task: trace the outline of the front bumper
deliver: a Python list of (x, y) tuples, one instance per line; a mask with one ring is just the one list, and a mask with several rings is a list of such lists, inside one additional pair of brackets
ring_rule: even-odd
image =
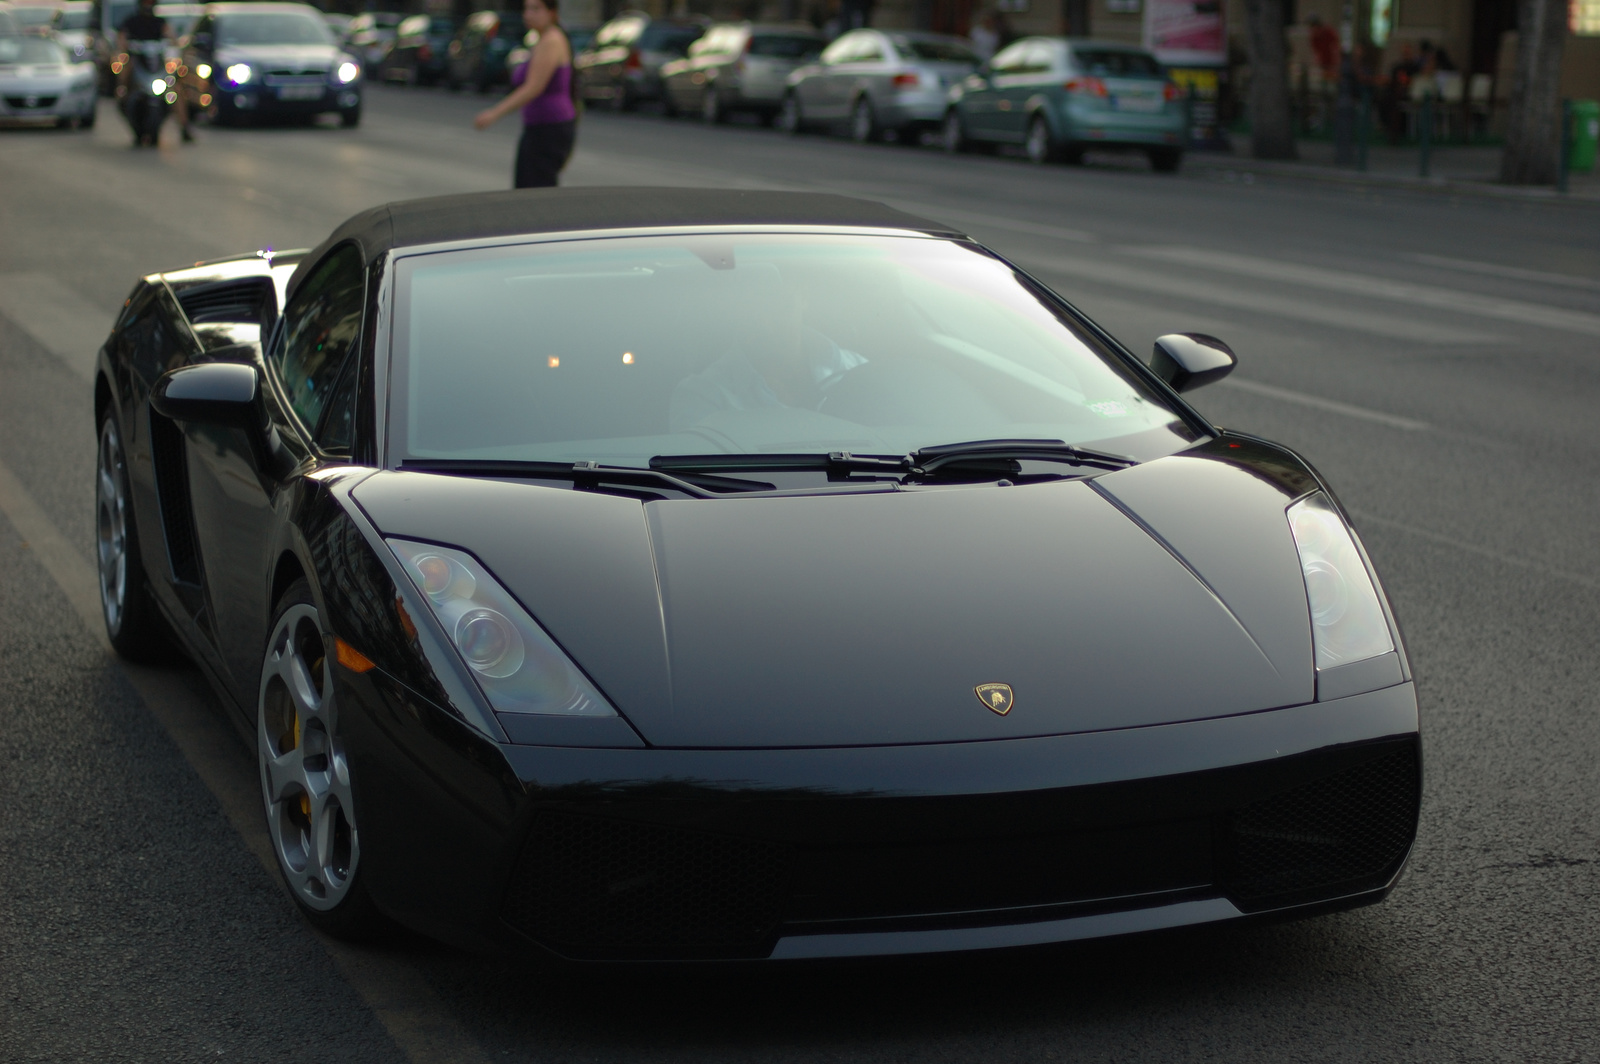
[(74, 88), (69, 82), (19, 81), (0, 83), (0, 121), (9, 124), (54, 124), (65, 118), (86, 118), (94, 115), (97, 99), (96, 87), (93, 82)]
[(284, 98), (279, 89), (270, 86), (248, 84), (237, 87), (219, 87), (214, 90), (219, 108), (228, 113), (241, 116), (258, 115), (278, 116), (315, 114), (360, 108), (362, 100), (362, 88), (359, 80), (348, 85), (325, 87), (319, 95), (307, 98)]
[(425, 933), (483, 949), (523, 943), (580, 960), (760, 960), (922, 953), (1034, 945), (1270, 914), (1304, 914), (1378, 901), (1395, 883), (1415, 837), (1421, 769), (1416, 702), (1410, 683), (1330, 702), (1182, 724), (1022, 740), (897, 747), (784, 750), (581, 749), (493, 744), (380, 672), (340, 676), (341, 713), (352, 751), (368, 887), (384, 910)]

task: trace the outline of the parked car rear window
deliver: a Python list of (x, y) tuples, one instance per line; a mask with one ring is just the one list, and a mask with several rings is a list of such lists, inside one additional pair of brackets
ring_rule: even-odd
[(896, 36), (892, 38), (897, 49), (906, 57), (938, 62), (962, 62), (976, 64), (978, 60), (974, 53), (958, 43), (943, 41), (914, 39)]
[(1084, 72), (1097, 76), (1161, 76), (1163, 72), (1159, 63), (1151, 56), (1145, 53), (1116, 51), (1088, 52), (1075, 52), (1075, 59)]
[(333, 44), (331, 32), (323, 21), (314, 15), (288, 12), (230, 13), (218, 20), (217, 45), (263, 44)]
[(688, 47), (704, 35), (704, 27), (676, 25), (654, 22), (648, 26), (638, 39), (638, 47), (645, 50), (671, 52), (682, 54), (686, 52)]
[(751, 55), (777, 58), (800, 59), (811, 57), (819, 53), (825, 43), (820, 39), (791, 35), (763, 35), (752, 37), (748, 51)]

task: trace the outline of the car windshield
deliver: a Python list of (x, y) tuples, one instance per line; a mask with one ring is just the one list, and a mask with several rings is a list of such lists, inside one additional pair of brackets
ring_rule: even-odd
[(896, 48), (904, 57), (939, 62), (956, 62), (976, 64), (979, 60), (968, 48), (953, 41), (930, 40), (909, 38), (897, 35), (892, 38)]
[(218, 20), (217, 45), (282, 44), (333, 44), (331, 32), (323, 21), (315, 15), (290, 12), (231, 13)]
[(1143, 52), (1107, 51), (1078, 51), (1074, 53), (1078, 66), (1088, 74), (1096, 76), (1123, 76), (1156, 77), (1162, 76), (1161, 66), (1153, 57)]
[(687, 26), (658, 22), (652, 22), (638, 39), (638, 47), (645, 50), (682, 54), (705, 33), (704, 28), (697, 26)]
[(648, 237), (574, 241), (405, 257), (399, 263), (390, 421), (394, 458), (577, 461), (639, 466), (658, 454), (855, 452), (898, 456), (932, 444), (1000, 438), (1056, 439), (1146, 458), (1173, 452), (1194, 436), (1175, 413), (1084, 325), (1004, 264), (972, 245), (927, 237), (793, 233)]
[(80, 31), (88, 28), (90, 23), (88, 10), (66, 10), (58, 13), (55, 28), (61, 31)]
[(0, 65), (61, 65), (67, 62), (66, 54), (55, 42), (41, 38), (17, 36), (13, 37), (0, 37)]
[(802, 36), (790, 35), (757, 35), (752, 38), (748, 50), (750, 55), (780, 58), (801, 59), (818, 54), (825, 43), (821, 40)]

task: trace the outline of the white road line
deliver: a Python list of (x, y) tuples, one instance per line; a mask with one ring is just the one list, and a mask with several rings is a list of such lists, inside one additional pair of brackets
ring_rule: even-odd
[(1206, 304), (1237, 309), (1420, 344), (1484, 344), (1499, 339), (1484, 332), (1431, 324), (1416, 319), (1348, 309), (1231, 283), (1219, 283), (1190, 276), (1141, 269), (1107, 260), (1105, 255), (1090, 257), (1014, 257), (1014, 261), (1036, 272), (1071, 276), (1089, 282), (1131, 289), (1154, 301), (1173, 296)]
[(1600, 292), (1600, 280), (1490, 263), (1424, 254), (1415, 254), (1408, 256), (1411, 260), (1419, 263), (1471, 273), (1568, 287), (1591, 291)]
[(1224, 386), (1283, 401), (1323, 410), (1408, 431), (1426, 431), (1432, 427), (1428, 423), (1281, 388), (1249, 380), (1230, 377), (1218, 383)]
[(36, 272), (0, 273), (0, 312), (31, 335), (84, 380), (92, 380), (98, 351), (105, 340), (115, 319), (115, 310), (93, 304), (50, 274)]
[[(229, 822), (274, 881), (281, 885), (252, 773), (243, 764), (237, 735), (172, 671), (141, 667), (118, 661), (133, 687), (217, 800)], [(408, 1059), (418, 1064), (478, 1064), (489, 1059), (449, 1013), (416, 968), (380, 950), (361, 948), (318, 935), (340, 972), (376, 1016)], [(95, 569), (60, 533), (8, 467), (0, 461), (0, 509), (65, 596), (91, 636), (110, 653), (103, 626)]]
[(1196, 247), (1179, 246), (1123, 248), (1127, 254), (1243, 276), (1452, 312), (1586, 335), (1600, 337), (1600, 314), (1578, 311), (1397, 280)]
[(1390, 528), (1482, 557), (1488, 558), (1511, 566), (1538, 572), (1545, 575), (1570, 582), (1592, 590), (1600, 590), (1600, 582), (1589, 576), (1560, 569), (1538, 562), (1510, 555), (1402, 522), (1382, 517), (1363, 511), (1351, 511), (1351, 515), (1360, 523), (1368, 523)]

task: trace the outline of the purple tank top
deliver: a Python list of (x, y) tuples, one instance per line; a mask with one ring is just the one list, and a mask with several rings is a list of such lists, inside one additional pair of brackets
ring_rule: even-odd
[[(523, 124), (527, 126), (574, 121), (576, 114), (571, 94), (572, 67), (564, 64), (554, 72), (541, 94), (525, 105), (522, 111)], [(512, 77), (512, 86), (520, 86), (526, 80), (528, 63), (523, 63), (516, 68)]]

